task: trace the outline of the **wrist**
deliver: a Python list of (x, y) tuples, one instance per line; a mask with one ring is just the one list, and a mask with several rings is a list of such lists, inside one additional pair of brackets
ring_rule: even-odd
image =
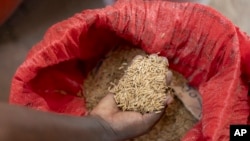
[(94, 139), (92, 140), (105, 141), (118, 141), (119, 139), (119, 138), (116, 133), (108, 123), (100, 117), (98, 116), (87, 116), (83, 118), (87, 119), (83, 121), (86, 122), (83, 125), (86, 130), (88, 130), (88, 132), (91, 132), (90, 135), (93, 135)]

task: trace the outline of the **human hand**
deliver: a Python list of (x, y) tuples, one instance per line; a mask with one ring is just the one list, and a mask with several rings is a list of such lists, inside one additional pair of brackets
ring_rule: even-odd
[[(109, 133), (113, 134), (115, 140), (123, 140), (136, 137), (141, 135), (149, 131), (161, 117), (163, 114), (163, 112), (157, 114), (155, 113), (150, 113), (142, 115), (142, 114), (137, 112), (127, 111), (124, 112), (119, 109), (116, 104), (114, 99), (114, 95), (112, 94), (108, 94), (107, 96), (102, 99), (96, 107), (92, 110), (90, 114), (91, 116), (99, 118), (99, 119), (105, 128), (106, 129), (110, 129)], [(168, 96), (165, 105), (169, 104), (172, 100), (172, 96)], [(164, 111), (165, 109), (161, 110)]]

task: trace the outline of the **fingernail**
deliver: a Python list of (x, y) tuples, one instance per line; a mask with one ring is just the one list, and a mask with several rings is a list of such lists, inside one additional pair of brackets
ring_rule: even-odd
[(166, 80), (167, 85), (169, 85), (171, 83), (173, 75), (172, 71), (168, 70), (170, 71), (167, 71), (167, 75)]
[(174, 100), (172, 96), (168, 95), (166, 98), (166, 103), (167, 105), (173, 102)]

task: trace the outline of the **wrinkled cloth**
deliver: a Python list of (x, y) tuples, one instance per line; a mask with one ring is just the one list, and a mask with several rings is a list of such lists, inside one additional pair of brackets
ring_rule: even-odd
[[(29, 53), (26, 59), (16, 72), (13, 78), (10, 97), (10, 103), (21, 105), (25, 105), (35, 109), (79, 116), (84, 116), (87, 112), (84, 98), (78, 97), (77, 93), (82, 90), (82, 85), (87, 74), (97, 63), (100, 58), (118, 44), (129, 43), (139, 47), (148, 53), (157, 53), (168, 58), (170, 64), (170, 68), (184, 75), (187, 79), (190, 85), (194, 87), (200, 92), (202, 99), (202, 117), (198, 124), (190, 130), (182, 140), (187, 141), (201, 141), (205, 140), (220, 141), (229, 140), (229, 124), (248, 124), (249, 110), (248, 84), (250, 73), (250, 65), (246, 58), (249, 56), (249, 37), (240, 31), (233, 23), (216, 11), (208, 7), (192, 3), (173, 3), (165, 1), (121, 0), (115, 4), (102, 9), (86, 10), (66, 20), (53, 25), (46, 33), (42, 41), (33, 47)], [(62, 89), (66, 95), (59, 93)]]

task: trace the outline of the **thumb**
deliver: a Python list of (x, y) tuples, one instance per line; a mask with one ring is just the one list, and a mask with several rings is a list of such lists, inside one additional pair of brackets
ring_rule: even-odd
[(118, 108), (115, 101), (114, 96), (113, 94), (108, 94), (103, 98), (102, 98), (100, 102), (98, 104), (91, 112), (91, 114), (111, 114), (116, 112), (120, 110)]
[(117, 109), (117, 105), (114, 98), (114, 94), (108, 93), (110, 94), (108, 94), (102, 99), (101, 100), (98, 105), (99, 106), (100, 105), (102, 107), (108, 107), (110, 109)]

